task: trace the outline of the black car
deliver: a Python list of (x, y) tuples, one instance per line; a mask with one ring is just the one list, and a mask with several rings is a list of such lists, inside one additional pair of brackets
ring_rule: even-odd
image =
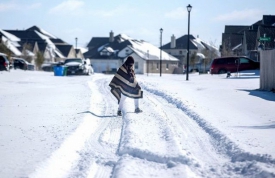
[(78, 58), (69, 58), (64, 61), (64, 65), (67, 69), (67, 75), (88, 75), (93, 74), (93, 69), (91, 65), (89, 60), (85, 60)]
[(54, 71), (54, 67), (58, 65), (60, 63), (54, 62), (52, 63), (46, 63), (42, 64), (41, 68), (43, 71), (50, 72)]
[(2, 70), (9, 71), (10, 69), (10, 65), (9, 60), (8, 60), (6, 55), (2, 53), (0, 53), (0, 71), (4, 71)]
[(15, 69), (30, 70), (34, 70), (34, 66), (35, 65), (31, 64), (24, 59), (22, 58), (13, 58), (13, 68)]

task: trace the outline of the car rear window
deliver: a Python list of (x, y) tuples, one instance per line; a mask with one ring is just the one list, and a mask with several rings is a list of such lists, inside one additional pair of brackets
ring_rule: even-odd
[(217, 59), (215, 63), (216, 64), (226, 64), (227, 62), (228, 61), (224, 58), (220, 58), (222, 59)]
[(77, 62), (82, 63), (82, 60), (80, 59), (69, 59), (65, 60), (64, 64), (65, 62), (65, 64), (71, 62)]
[(228, 58), (228, 64), (235, 64), (236, 63), (236, 59), (234, 58)]
[(5, 62), (9, 62), (7, 58), (4, 56), (0, 56), (0, 61), (1, 63)]

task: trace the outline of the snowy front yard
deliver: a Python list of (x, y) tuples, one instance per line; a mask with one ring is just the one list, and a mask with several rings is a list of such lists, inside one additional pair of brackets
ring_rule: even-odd
[(207, 75), (189, 74), (189, 81), (185, 81), (185, 75), (142, 75), (137, 75), (137, 79), (144, 91), (144, 98), (139, 102), (143, 113), (134, 114), (134, 100), (126, 99), (126, 106), (122, 117), (116, 117), (117, 101), (111, 93), (108, 85), (113, 75), (96, 74), (91, 76), (54, 77), (53, 73), (30, 71), (11, 70), (11, 72), (0, 72), (0, 177), (31, 177), (35, 178), (84, 177), (160, 177), (164, 178), (177, 177), (275, 177), (275, 119), (274, 115), (275, 101), (274, 93), (259, 90), (259, 71), (250, 71), (241, 73), (239, 77), (233, 76), (227, 79), (224, 75)]

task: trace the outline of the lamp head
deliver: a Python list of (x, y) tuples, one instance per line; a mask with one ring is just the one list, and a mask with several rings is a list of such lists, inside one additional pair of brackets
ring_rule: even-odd
[(161, 34), (163, 31), (162, 27), (160, 30)]
[(192, 6), (189, 4), (187, 7), (187, 11), (190, 12), (191, 12)]

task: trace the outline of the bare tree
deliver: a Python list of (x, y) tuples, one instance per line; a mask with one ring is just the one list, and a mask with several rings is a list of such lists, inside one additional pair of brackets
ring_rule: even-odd
[(212, 60), (213, 59), (217, 57), (218, 57), (217, 51), (213, 49), (212, 50), (210, 49), (204, 49), (203, 48), (202, 53), (205, 57), (203, 61), (204, 69), (205, 74), (206, 73), (206, 69), (208, 65), (209, 66)]
[(10, 62), (13, 62), (11, 60), (12, 54), (11, 50), (7, 47), (7, 42), (4, 43), (1, 39), (0, 44), (0, 51), (1, 53), (5, 53), (7, 56)]
[(41, 51), (38, 51), (36, 54), (36, 58), (35, 62), (38, 69), (39, 70), (41, 70), (41, 65), (43, 64), (44, 60), (45, 60), (43, 55)]
[[(190, 60), (190, 64), (192, 67), (193, 71), (194, 71), (196, 62), (197, 52), (195, 52), (191, 54)], [(190, 70), (190, 69), (189, 68), (189, 70)]]
[(22, 55), (23, 58), (30, 63), (31, 63), (33, 58), (32, 57), (29, 53), (31, 51), (32, 47), (32, 45), (27, 43), (26, 42), (23, 46)]
[(223, 56), (232, 56), (233, 54), (232, 49), (231, 51), (231, 46), (230, 39), (226, 40), (225, 40), (222, 45), (222, 49), (221, 54)]

